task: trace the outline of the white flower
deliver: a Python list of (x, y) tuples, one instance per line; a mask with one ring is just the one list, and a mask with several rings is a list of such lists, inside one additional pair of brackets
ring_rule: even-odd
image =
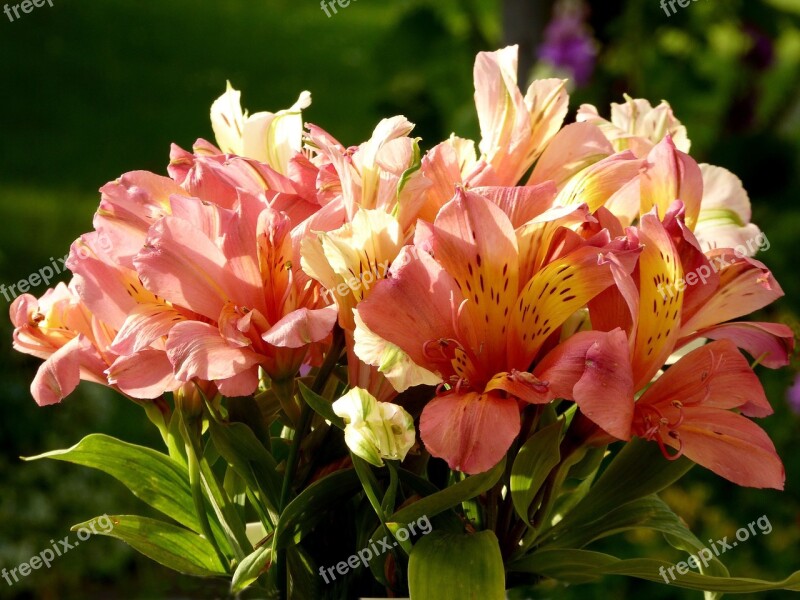
[(345, 420), (345, 442), (352, 452), (366, 461), (376, 466), (384, 466), (383, 459), (403, 460), (415, 441), (416, 436), (412, 417), (401, 407), (392, 403), (380, 402), (365, 390), (360, 388), (354, 388), (332, 404), (333, 411)]
[(303, 122), (301, 112), (311, 104), (311, 94), (306, 91), (302, 92), (297, 101), (291, 108), (274, 113), (261, 112), (250, 115), (242, 110), (240, 100), (241, 93), (228, 82), (226, 92), (212, 104), (211, 111), (212, 128), (219, 146), (223, 152), (254, 159), (268, 164), (279, 173), (286, 174), (290, 158), (302, 149)]
[(751, 223), (751, 207), (749, 198), (739, 178), (729, 171), (723, 168), (706, 164), (700, 164), (704, 182), (704, 192), (697, 224), (694, 232), (704, 251), (716, 248), (736, 248), (745, 249), (741, 253), (751, 257), (759, 250), (766, 250), (765, 243), (766, 239), (756, 225)]

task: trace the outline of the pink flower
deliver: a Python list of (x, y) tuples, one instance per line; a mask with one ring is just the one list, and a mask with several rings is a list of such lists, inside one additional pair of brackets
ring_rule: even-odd
[[(603, 247), (592, 246), (575, 234), (566, 238), (542, 236), (552, 225), (551, 236), (575, 209), (566, 212), (567, 217), (542, 217), (538, 225), (532, 219), (536, 212), (527, 201), (537, 191), (531, 188), (485, 189), (486, 197), (462, 190), (440, 211), (426, 240), (419, 236), (414, 247), (404, 247), (389, 274), (356, 309), (359, 317), (372, 333), (407, 354), (416, 365), (436, 374), (445, 385), (423, 411), (420, 427), (423, 442), (432, 454), (446, 459), (451, 467), (471, 474), (488, 470), (502, 458), (520, 429), (520, 402), (544, 403), (554, 399), (554, 389), (570, 398), (591, 403), (601, 390), (597, 386), (599, 381), (625, 386), (612, 373), (613, 356), (626, 349), (622, 332), (593, 333), (591, 340), (574, 340), (570, 356), (580, 357), (559, 373), (560, 361), (529, 371), (547, 352), (562, 324), (577, 310), (614, 283), (608, 238), (597, 236)], [(361, 346), (360, 358), (371, 364), (380, 364), (387, 356), (369, 354), (369, 348), (383, 350), (378, 346)], [(587, 353), (597, 353), (595, 345), (603, 347), (597, 370), (587, 364)], [(633, 260), (625, 260), (628, 268), (633, 269)]]

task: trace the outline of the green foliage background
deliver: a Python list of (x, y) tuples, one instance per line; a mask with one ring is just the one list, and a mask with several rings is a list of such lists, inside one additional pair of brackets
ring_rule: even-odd
[[(500, 0), (359, 0), (329, 19), (314, 0), (230, 0), (202, 3), (185, 0), (143, 3), (126, 0), (87, 3), (58, 0), (12, 22), (0, 17), (0, 283), (12, 284), (66, 253), (71, 241), (88, 229), (99, 198), (96, 189), (126, 171), (143, 168), (164, 174), (171, 141), (188, 148), (197, 137), (212, 138), (207, 110), (229, 79), (243, 94), (243, 105), (253, 111), (287, 108), (305, 88), (312, 92), (314, 103), (305, 116), (349, 145), (366, 139), (379, 118), (402, 113), (414, 122), (426, 148), (453, 132), (476, 139), (471, 72), (475, 52), (501, 46)], [(665, 97), (688, 127), (696, 158), (733, 169), (744, 181), (754, 204), (754, 220), (766, 232), (772, 247), (761, 257), (774, 271), (788, 295), (763, 315), (796, 325), (800, 283), (796, 274), (800, 187), (800, 3), (795, 0), (703, 0), (667, 18), (656, 0), (632, 0), (625, 2), (592, 2), (592, 22), (601, 47), (598, 67), (591, 85), (574, 93), (571, 106), (593, 101), (604, 112), (626, 92), (655, 102)], [(157, 437), (138, 408), (102, 388), (85, 384), (61, 405), (38, 410), (27, 389), (40, 361), (10, 351), (10, 323), (0, 318), (0, 378), (3, 390), (0, 412), (0, 565), (10, 569), (69, 533), (69, 526), (100, 514), (147, 511), (117, 483), (99, 473), (51, 462), (21, 463), (17, 457), (69, 446), (94, 430), (133, 442), (158, 445)], [(800, 432), (800, 418), (789, 411), (784, 396), (794, 371), (771, 372), (760, 370), (777, 414), (764, 422), (787, 466), (787, 490), (783, 493), (738, 488), (698, 468), (664, 497), (703, 539), (732, 536), (738, 528), (766, 514), (775, 528), (724, 556), (732, 574), (777, 579), (800, 567), (800, 461), (793, 443)], [(143, 559), (121, 543), (95, 537), (44, 571), (37, 571), (11, 589), (0, 579), (0, 598), (224, 598), (226, 585), (184, 579)], [(542, 598), (626, 598), (645, 591), (652, 599), (700, 597), (680, 590), (616, 578), (595, 586), (537, 591)], [(599, 547), (625, 557), (638, 552), (659, 555), (664, 544), (652, 536), (630, 535)], [(773, 41), (772, 63), (762, 64), (748, 30)]]

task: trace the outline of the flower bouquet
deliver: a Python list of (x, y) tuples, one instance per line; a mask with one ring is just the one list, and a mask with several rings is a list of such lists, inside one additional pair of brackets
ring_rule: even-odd
[[(784, 468), (767, 434), (751, 420), (773, 413), (752, 366), (784, 367), (795, 342), (788, 326), (737, 320), (781, 297), (781, 287), (754, 254), (769, 243), (750, 219), (750, 202), (739, 180), (723, 168), (697, 164), (689, 155), (690, 138), (667, 104), (628, 98), (605, 118), (592, 106), (580, 106), (575, 123), (564, 126), (569, 98), (562, 79), (535, 80), (524, 95), (516, 85), (517, 48), (478, 54), (474, 68), (476, 105), (482, 138), (479, 143), (454, 136), (422, 153), (411, 123), (401, 116), (380, 121), (369, 141), (348, 148), (301, 116), (311, 99), (306, 91), (287, 111), (247, 114), (231, 86), (210, 108), (216, 145), (200, 138), (190, 152), (173, 145), (167, 176), (135, 170), (104, 186), (91, 231), (74, 242), (67, 264), (74, 277), (37, 297), (22, 295), (11, 305), (15, 349), (44, 359), (30, 390), (40, 406), (61, 402), (83, 379), (107, 385), (141, 406), (164, 440), (160, 451), (92, 434), (71, 448), (37, 456), (104, 470), (162, 516), (114, 515), (108, 532), (157, 562), (188, 575), (228, 579), (233, 593), (299, 599), (408, 595), (420, 599), (504, 598), (508, 588), (597, 582), (610, 574), (705, 591), (707, 596), (775, 589), (800, 590), (800, 571), (780, 583), (729, 577), (717, 546), (707, 547), (657, 495), (696, 463), (741, 486), (783, 489)], [(667, 545), (690, 555), (688, 565), (650, 558), (624, 559), (585, 548), (601, 538), (638, 528), (661, 532)]]

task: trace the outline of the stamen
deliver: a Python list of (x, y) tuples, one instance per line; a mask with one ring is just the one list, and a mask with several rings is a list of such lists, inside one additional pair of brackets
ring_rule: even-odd
[(432, 361), (437, 361), (440, 357), (435, 355), (432, 351), (430, 346), (435, 345), (437, 350), (441, 353), (442, 351), (441, 346), (439, 341), (431, 339), (424, 342), (422, 351), (424, 356), (428, 359)]
[(668, 452), (661, 436), (659, 436), (658, 441), (662, 454), (666, 459), (670, 461), (674, 461), (678, 459), (683, 456), (684, 448), (684, 444), (682, 439), (677, 431), (671, 430), (668, 433), (669, 436), (679, 442), (679, 447), (675, 455), (670, 455)]
[[(288, 280), (287, 282), (287, 286), (281, 299), (280, 305), (276, 308), (279, 310), (283, 309), (286, 305), (289, 298), (294, 289), (294, 280), (293, 271), (291, 267), (291, 263), (287, 262), (284, 266), (286, 267)], [(292, 309), (295, 307), (291, 307)]]
[(682, 425), (685, 419), (685, 414), (683, 408), (683, 404), (679, 401), (672, 401), (672, 406), (679, 410), (679, 417), (675, 423), (670, 423), (667, 425), (670, 430), (675, 430)]

